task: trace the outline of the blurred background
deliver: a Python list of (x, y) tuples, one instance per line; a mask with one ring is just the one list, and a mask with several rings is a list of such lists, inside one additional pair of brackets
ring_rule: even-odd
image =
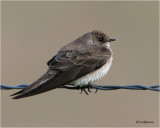
[[(158, 20), (158, 1), (152, 1), (143, 2), (137, 1), (131, 2), (119, 1), (83, 2), (68, 2), (44, 1), (34, 2), (30, 1), (26, 2), (18, 1), (11, 2), (7, 1), (1, 1), (2, 39), (2, 84), (15, 86), (21, 84), (30, 84), (42, 75), (48, 69), (46, 62), (54, 56), (61, 47), (74, 40), (80, 36), (88, 32), (96, 29), (104, 32), (112, 38), (118, 39), (110, 45), (114, 54), (113, 63), (108, 75), (101, 80), (95, 83), (101, 85), (131, 85), (138, 84), (148, 86), (158, 84), (159, 79), (158, 72), (158, 47), (159, 43)], [(79, 90), (74, 90), (57, 89), (35, 96), (17, 100), (11, 99), (10, 95), (19, 90), (5, 90), (1, 92), (2, 127), (54, 127), (58, 126), (69, 127), (103, 127), (158, 127), (159, 121), (158, 117), (159, 109), (159, 99), (158, 92), (150, 91), (126, 90), (102, 91), (98, 91), (98, 93), (94, 94), (95, 89), (88, 97), (85, 93), (81, 94)], [(136, 121), (152, 121), (155, 123), (136, 123)]]

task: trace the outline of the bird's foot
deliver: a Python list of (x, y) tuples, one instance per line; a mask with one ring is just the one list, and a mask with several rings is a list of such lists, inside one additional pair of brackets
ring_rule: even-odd
[[(89, 89), (93, 86), (91, 85), (88, 85), (84, 86), (78, 86), (77, 88), (78, 90), (81, 89), (81, 93), (79, 94), (82, 94), (83, 90), (88, 96), (89, 94), (87, 93), (92, 91)], [(87, 87), (88, 91), (88, 92), (85, 90)]]
[(86, 92), (85, 88), (81, 88), (81, 93), (80, 93), (81, 95), (83, 91), (88, 95), (89, 95), (87, 91)]

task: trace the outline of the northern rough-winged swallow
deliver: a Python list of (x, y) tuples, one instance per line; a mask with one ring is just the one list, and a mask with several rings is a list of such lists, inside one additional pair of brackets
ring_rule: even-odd
[(12, 95), (17, 95), (18, 93), (18, 96), (13, 97), (13, 99), (17, 99), (35, 95), (38, 94), (57, 88), (63, 85), (72, 85), (78, 87), (84, 87), (89, 85), (93, 82), (100, 79), (106, 75), (109, 70), (110, 66), (111, 66), (113, 57), (112, 56), (112, 51), (110, 47), (110, 42), (115, 40), (116, 39), (111, 39), (105, 34), (100, 31), (96, 30), (93, 31), (88, 33), (87, 33), (70, 43), (61, 48), (55, 56), (50, 60), (49, 60), (47, 64), (49, 68), (45, 74), (43, 75), (36, 81), (26, 88)]

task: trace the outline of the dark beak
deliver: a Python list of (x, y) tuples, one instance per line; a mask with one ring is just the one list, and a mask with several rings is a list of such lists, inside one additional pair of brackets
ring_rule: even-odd
[(108, 42), (111, 42), (117, 40), (115, 39), (109, 39)]

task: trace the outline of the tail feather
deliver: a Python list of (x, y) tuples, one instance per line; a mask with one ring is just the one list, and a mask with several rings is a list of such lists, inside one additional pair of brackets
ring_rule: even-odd
[[(49, 79), (53, 78), (56, 73), (56, 72), (52, 70), (49, 70), (36, 81), (26, 88), (21, 90), (22, 91), (19, 91), (11, 95), (11, 96), (15, 96), (16, 97), (11, 98), (13, 99), (17, 99), (30, 96), (35, 95), (34, 91), (38, 89), (36, 88), (38, 88), (42, 85), (45, 85)], [(16, 96), (14, 95), (18, 95)]]
[(28, 97), (34, 95), (34, 93), (29, 92), (27, 93), (21, 93), (21, 94), (14, 97), (11, 99), (18, 99)]
[(9, 96), (19, 95), (18, 94), (24, 93), (22, 92), (26, 89), (23, 89), (19, 91)]

